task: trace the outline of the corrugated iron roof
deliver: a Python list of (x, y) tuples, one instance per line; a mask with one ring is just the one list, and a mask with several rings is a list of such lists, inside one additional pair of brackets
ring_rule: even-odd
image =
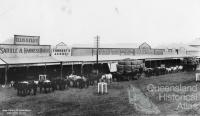
[[(35, 57), (17, 58), (6, 58), (2, 59), (5, 61), (0, 60), (0, 64), (2, 65), (6, 63), (5, 62), (10, 65), (22, 65), (41, 64), (45, 64), (47, 65), (51, 63), (58, 63), (62, 62), (70, 64), (77, 63), (81, 64), (83, 62), (96, 62), (96, 56), (71, 56), (65, 57), (67, 56), (52, 57), (48, 56), (50, 57)], [(139, 59), (156, 60), (160, 60), (169, 59), (178, 58), (189, 57), (192, 55), (139, 55), (135, 56), (131, 55), (121, 55), (123, 56), (117, 55), (99, 55), (99, 62), (116, 61), (128, 58), (133, 59)]]
[(43, 63), (47, 63), (60, 62), (58, 60), (54, 59), (55, 58), (48, 56), (50, 57), (27, 57), (13, 58), (3, 58), (4, 61), (8, 64), (32, 64)]
[[(116, 61), (128, 58), (133, 59), (166, 59), (177, 58), (188, 57), (191, 55), (139, 55), (135, 56), (131, 55), (132, 56), (126, 55), (121, 56), (119, 55), (99, 55), (99, 61)], [(72, 56), (70, 57), (55, 57), (55, 59), (59, 60), (57, 61), (68, 62), (95, 62), (96, 60), (96, 56)]]
[[(100, 42), (99, 48), (138, 48), (139, 46), (139, 44), (133, 43), (123, 43), (109, 44), (101, 44)], [(94, 48), (95, 46), (96, 45), (88, 44), (73, 44), (72, 47), (81, 48)]]

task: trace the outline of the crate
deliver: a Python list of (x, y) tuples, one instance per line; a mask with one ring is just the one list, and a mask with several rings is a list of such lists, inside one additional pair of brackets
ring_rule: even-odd
[(108, 93), (107, 87), (107, 83), (103, 82), (99, 82), (101, 83), (98, 83), (98, 92), (99, 94), (103, 94)]
[(196, 81), (200, 81), (200, 73), (196, 73)]

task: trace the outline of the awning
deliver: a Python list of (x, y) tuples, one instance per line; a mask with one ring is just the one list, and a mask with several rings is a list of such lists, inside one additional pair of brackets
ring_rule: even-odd
[[(75, 63), (86, 62), (95, 62), (96, 60), (96, 56), (71, 56), (67, 57), (62, 56), (58, 57), (55, 57), (56, 60), (63, 62), (71, 62)], [(119, 56), (111, 55), (99, 55), (99, 62), (106, 61), (114, 61), (120, 59)]]
[[(48, 56), (46, 57), (36, 57), (12, 58), (4, 58), (0, 60), (0, 65), (8, 64), (10, 66), (8, 67), (23, 66), (34, 66), (51, 65), (59, 65), (62, 61), (63, 65), (80, 64), (87, 64), (91, 63), (91, 64), (96, 62), (96, 56), (68, 56), (54, 57)], [(120, 60), (128, 58), (133, 59), (142, 59), (147, 61), (150, 60), (159, 60), (174, 59), (178, 59), (186, 57), (192, 57), (192, 55), (135, 55), (137, 56), (129, 55), (121, 55), (123, 56), (117, 55), (99, 55), (99, 63), (115, 63), (119, 61)]]
[[(137, 59), (154, 60), (159, 60), (174, 59), (178, 59), (186, 57), (191, 57), (191, 55), (135, 55), (137, 56), (130, 55), (132, 56), (128, 55), (121, 55), (123, 56), (117, 55), (99, 55), (99, 59), (98, 57), (99, 63), (110, 62), (116, 62), (120, 60), (128, 58), (133, 59)], [(77, 64), (81, 64), (82, 62), (85, 63), (89, 62), (93, 63), (96, 62), (96, 56), (73, 56), (65, 57), (61, 56), (59, 57), (55, 57), (55, 59), (61, 62), (63, 62), (67, 64), (73, 64), (71, 63)]]
[(26, 64), (42, 64), (49, 63), (53, 63), (60, 62), (58, 61), (52, 57), (48, 56), (50, 57), (27, 57), (13, 58), (3, 58), (3, 59), (7, 64), (11, 65)]
[(157, 60), (170, 60), (175, 59), (173, 60), (177, 59), (181, 59), (187, 57), (193, 57), (190, 55), (153, 55), (155, 56), (151, 56), (147, 58), (145, 58), (146, 61)]

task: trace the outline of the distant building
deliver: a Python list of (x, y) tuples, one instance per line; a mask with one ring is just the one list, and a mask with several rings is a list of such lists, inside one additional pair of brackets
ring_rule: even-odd
[(193, 47), (198, 48), (200, 49), (200, 38), (198, 38), (196, 39), (190, 43), (189, 42), (189, 46)]
[(191, 55), (199, 50), (186, 44), (180, 43), (171, 43), (173, 44), (169, 44), (161, 45), (157, 46), (157, 48), (164, 49), (166, 50), (162, 53), (165, 54), (174, 55), (179, 54), (184, 55), (188, 54), (186, 55)]
[(64, 42), (62, 42), (56, 45), (57, 46), (52, 46), (51, 51), (51, 55), (54, 56), (71, 56), (71, 48), (67, 46)]
[[(150, 45), (145, 42), (141, 44), (142, 45), (128, 43), (128, 44), (123, 43), (121, 44), (101, 44), (99, 48), (99, 55), (163, 55), (163, 53), (164, 49), (152, 49)], [(79, 45), (77, 46), (73, 46), (72, 48), (71, 55), (74, 56), (92, 56), (96, 55), (96, 48), (91, 46), (91, 45)]]
[(151, 46), (145, 42), (143, 43), (139, 46), (139, 49), (151, 49)]
[[(100, 44), (100, 46), (98, 50), (99, 50), (99, 55), (135, 55), (135, 48), (138, 48), (138, 45), (135, 43), (119, 43), (117, 44)], [(73, 45), (71, 55), (74, 56), (92, 56), (96, 55), (97, 52), (95, 47), (94, 45), (80, 44), (78, 45)]]
[(189, 42), (189, 46), (190, 46), (195, 49), (197, 49), (189, 52), (187, 52), (191, 55), (198, 55), (196, 56), (200, 57), (200, 38), (198, 38), (196, 39), (190, 43)]

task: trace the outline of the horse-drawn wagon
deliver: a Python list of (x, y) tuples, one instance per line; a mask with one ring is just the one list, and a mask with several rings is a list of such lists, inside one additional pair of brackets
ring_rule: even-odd
[(114, 74), (118, 81), (119, 80), (125, 80), (138, 79), (140, 78), (143, 71), (145, 67), (145, 65), (143, 61), (144, 60), (137, 60), (125, 59), (120, 61), (119, 61), (117, 65), (117, 70), (116, 74)]

